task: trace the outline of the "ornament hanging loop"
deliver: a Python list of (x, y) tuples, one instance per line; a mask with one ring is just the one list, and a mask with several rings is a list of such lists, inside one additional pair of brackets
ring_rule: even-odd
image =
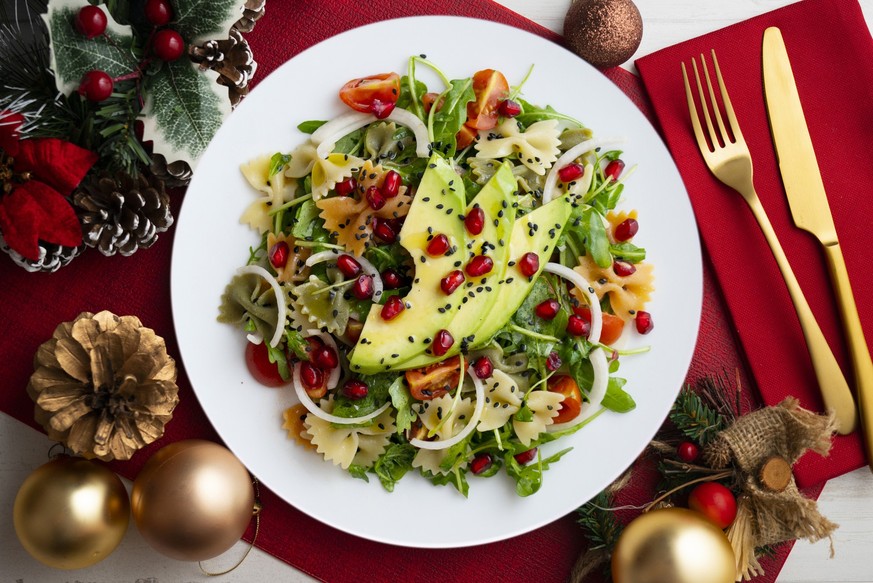
[(55, 459), (59, 457), (68, 456), (72, 456), (72, 450), (66, 447), (65, 443), (59, 442), (55, 442), (49, 449), (47, 453), (47, 457), (51, 460)]
[(259, 534), (260, 524), (260, 517), (263, 507), (260, 500), (259, 485), (257, 478), (253, 478), (252, 483), (255, 494), (255, 500), (252, 513), (255, 521), (255, 527), (252, 539), (249, 546), (246, 550), (241, 558), (233, 565), (227, 569), (217, 572), (208, 571), (203, 565), (203, 561), (198, 561), (198, 567), (203, 574), (209, 576), (221, 576), (229, 573), (237, 569), (246, 559), (254, 547)]

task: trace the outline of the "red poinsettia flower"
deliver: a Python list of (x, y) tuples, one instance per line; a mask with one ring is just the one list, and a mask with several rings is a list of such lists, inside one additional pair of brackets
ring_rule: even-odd
[(81, 229), (74, 209), (64, 197), (76, 187), (98, 158), (96, 154), (69, 142), (56, 138), (20, 139), (20, 128), (24, 120), (21, 115), (0, 111), (0, 230), (7, 245), (27, 259), (39, 260), (39, 240), (70, 247), (79, 246), (82, 241)]

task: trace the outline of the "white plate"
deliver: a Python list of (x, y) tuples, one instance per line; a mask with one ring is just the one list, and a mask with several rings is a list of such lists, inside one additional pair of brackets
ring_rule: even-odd
[[(682, 181), (667, 150), (647, 120), (614, 84), (570, 52), (538, 36), (496, 23), (453, 17), (431, 16), (384, 21), (340, 34), (298, 55), (264, 79), (227, 120), (203, 156), (185, 198), (174, 242), (171, 285), (174, 322), (184, 365), (202, 407), (225, 443), (267, 487), (298, 509), (340, 530), (376, 541), (414, 547), (461, 547), (496, 541), (525, 533), (567, 514), (599, 492), (631, 464), (662, 423), (684, 379), (695, 344), (702, 299), (702, 265), (696, 225)], [(238, 170), (239, 164), (264, 153), (287, 152), (307, 138), (295, 128), (304, 120), (330, 118), (344, 111), (336, 93), (348, 79), (389, 71), (403, 74), (410, 54), (425, 54), (452, 78), (464, 78), (483, 68), (501, 69), (511, 84), (521, 81), (531, 64), (536, 65), (522, 95), (532, 103), (552, 106), (583, 121), (601, 137), (624, 137), (624, 160), (638, 167), (625, 186), (626, 208), (638, 208), (641, 228), (636, 243), (644, 245), (655, 268), (657, 292), (649, 307), (656, 327), (643, 341), (653, 346), (649, 353), (623, 359), (621, 373), (637, 403), (636, 411), (622, 415), (608, 413), (558, 445), (576, 447), (546, 473), (542, 489), (532, 497), (518, 498), (511, 479), (502, 474), (485, 480), (471, 476), (468, 500), (451, 487), (437, 487), (411, 472), (388, 494), (374, 478), (365, 484), (288, 439), (281, 427), (283, 410), (296, 401), (293, 390), (263, 388), (250, 377), (244, 363), (244, 333), (216, 321), (220, 294), (236, 269), (248, 260), (248, 246), (257, 244), (257, 235), (239, 223), (239, 217), (254, 196)], [(427, 67), (417, 67), (422, 78)]]

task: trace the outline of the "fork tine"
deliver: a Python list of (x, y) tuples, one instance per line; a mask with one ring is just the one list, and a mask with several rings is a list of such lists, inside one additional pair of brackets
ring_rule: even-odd
[[(723, 144), (726, 145), (730, 142), (730, 137), (724, 124), (720, 109), (717, 101), (709, 72), (704, 55), (701, 53), (701, 61), (707, 87), (709, 94), (714, 116), (718, 125)], [(726, 90), (722, 83), (720, 86), (722, 97), (726, 97)], [(720, 74), (717, 71), (717, 74), (720, 78)]]
[[(696, 83), (703, 113), (712, 146), (709, 151), (716, 151), (720, 146), (719, 136), (717, 134), (710, 118), (708, 101), (705, 95), (701, 82), (701, 78), (698, 70), (696, 61), (692, 57), (692, 66), (694, 70)], [(713, 108), (717, 111), (717, 107)]]
[(732, 133), (736, 142), (744, 141), (740, 127), (737, 119), (719, 67), (715, 51), (713, 48), (711, 54), (720, 91)]
[(687, 101), (694, 134), (697, 140), (701, 152), (709, 152), (710, 150), (705, 138), (703, 129), (701, 125), (700, 120), (695, 103), (693, 94), (684, 61), (681, 66)]

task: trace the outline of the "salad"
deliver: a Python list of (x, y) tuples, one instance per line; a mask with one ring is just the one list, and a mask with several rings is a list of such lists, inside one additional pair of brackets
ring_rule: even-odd
[[(540, 489), (544, 472), (572, 448), (545, 455), (539, 446), (575, 432), (606, 410), (625, 413), (636, 406), (618, 373), (620, 358), (643, 350), (619, 350), (628, 335), (649, 333), (654, 321), (645, 308), (653, 288), (653, 272), (635, 238), (639, 225), (635, 211), (617, 211), (626, 178), (631, 174), (614, 143), (595, 138), (591, 130), (566, 114), (524, 101), (521, 91), (531, 72), (513, 87), (499, 70), (485, 69), (465, 78), (451, 79), (423, 56), (412, 56), (405, 75), (385, 73), (348, 81), (338, 92), (349, 111), (329, 121), (309, 120), (297, 126), (309, 139), (289, 152), (269, 153), (241, 165), (241, 171), (258, 195), (240, 218), (260, 235), (222, 296), (218, 320), (239, 326), (247, 335), (246, 362), (254, 377), (266, 386), (293, 387), (300, 402), (282, 413), (289, 437), (360, 479), (376, 478), (390, 492), (402, 477), (412, 471), (439, 485), (452, 485), (466, 496), (470, 479), (508, 474), (522, 497)], [(415, 71), (424, 66), (439, 78), (438, 87), (428, 87)]]

